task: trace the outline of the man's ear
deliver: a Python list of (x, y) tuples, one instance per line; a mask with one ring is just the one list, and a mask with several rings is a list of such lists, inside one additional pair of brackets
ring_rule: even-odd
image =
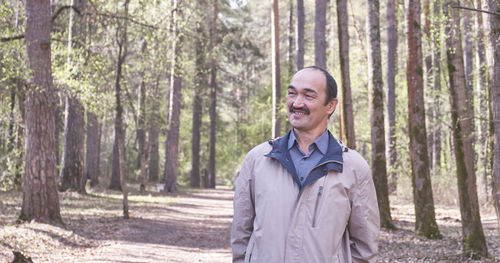
[(334, 112), (336, 107), (338, 103), (338, 99), (336, 98), (334, 98), (330, 100), (327, 105), (328, 108), (327, 109), (328, 114), (330, 115)]

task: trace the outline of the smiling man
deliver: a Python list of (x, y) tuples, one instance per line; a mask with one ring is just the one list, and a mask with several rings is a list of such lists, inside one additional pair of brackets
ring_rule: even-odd
[(366, 162), (356, 151), (347, 148), (327, 130), (327, 120), (333, 113), (337, 104), (337, 87), (334, 79), (327, 71), (318, 67), (310, 67), (298, 71), (293, 77), (288, 88), (287, 105), (289, 122), (293, 128), (284, 136), (257, 146), (248, 153), (243, 163), (236, 184), (234, 200), (234, 213), (231, 237), (233, 256), (233, 262), (257, 262), (268, 263), (316, 262), (320, 263), (335, 262), (376, 262), (378, 252), (377, 245), (379, 230), (379, 216), (375, 190), (370, 170)]

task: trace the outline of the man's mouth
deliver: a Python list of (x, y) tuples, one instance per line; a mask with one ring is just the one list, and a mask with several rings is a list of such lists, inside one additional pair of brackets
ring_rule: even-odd
[(290, 109), (290, 112), (294, 114), (303, 115), (308, 115), (310, 113), (308, 109), (306, 108), (297, 108), (292, 106)]

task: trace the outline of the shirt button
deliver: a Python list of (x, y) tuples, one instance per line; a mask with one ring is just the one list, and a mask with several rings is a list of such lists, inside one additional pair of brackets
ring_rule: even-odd
[(300, 180), (303, 181), (304, 179), (304, 177), (300, 177)]

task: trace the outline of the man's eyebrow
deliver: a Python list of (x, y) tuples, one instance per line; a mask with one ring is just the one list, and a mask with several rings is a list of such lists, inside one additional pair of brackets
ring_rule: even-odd
[(305, 90), (304, 88), (305, 92), (317, 93), (317, 91), (313, 89), (309, 88), (305, 88)]
[(290, 85), (289, 84), (288, 89), (294, 89), (296, 88), (292, 85)]

